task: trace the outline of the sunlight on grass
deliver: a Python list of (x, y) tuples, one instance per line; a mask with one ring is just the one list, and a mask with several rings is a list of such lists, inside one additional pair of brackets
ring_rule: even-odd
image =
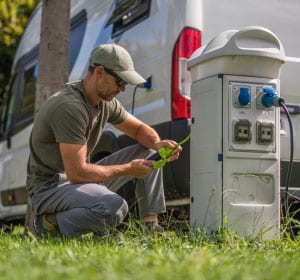
[(160, 237), (145, 236), (137, 225), (130, 221), (125, 230), (115, 232), (103, 238), (94, 238), (92, 234), (79, 238), (66, 239), (54, 238), (48, 238), (37, 240), (30, 236), (24, 237), (22, 227), (15, 227), (12, 233), (0, 232), (0, 279), (119, 279), (165, 279), (256, 279), (296, 279), (300, 272), (299, 262), (300, 254), (300, 239), (292, 240), (286, 236), (279, 240), (266, 241), (256, 240), (247, 240), (229, 232), (220, 232), (211, 240), (200, 234), (193, 234), (189, 231), (180, 229), (168, 231), (168, 240)]

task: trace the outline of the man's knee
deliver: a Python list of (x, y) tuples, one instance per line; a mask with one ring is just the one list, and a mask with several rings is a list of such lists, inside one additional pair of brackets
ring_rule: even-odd
[(104, 208), (105, 216), (106, 220), (109, 224), (116, 225), (120, 224), (124, 219), (126, 216), (128, 212), (128, 205), (125, 199), (124, 199), (120, 196), (117, 194), (111, 194), (106, 197), (105, 210)]
[(126, 200), (121, 197), (120, 197), (122, 201), (122, 203), (118, 210), (115, 213), (115, 221), (118, 225), (119, 224), (123, 221), (126, 216), (128, 212), (128, 205), (126, 201)]

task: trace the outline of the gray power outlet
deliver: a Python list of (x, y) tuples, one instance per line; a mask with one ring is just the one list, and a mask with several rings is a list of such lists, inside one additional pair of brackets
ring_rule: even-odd
[(256, 125), (257, 129), (257, 143), (264, 144), (270, 144), (274, 142), (274, 123), (272, 122), (265, 122), (257, 121)]
[(240, 120), (235, 120), (233, 126), (234, 124), (234, 140), (238, 142), (250, 142), (252, 138), (251, 127), (251, 123), (249, 120), (245, 119), (238, 119)]

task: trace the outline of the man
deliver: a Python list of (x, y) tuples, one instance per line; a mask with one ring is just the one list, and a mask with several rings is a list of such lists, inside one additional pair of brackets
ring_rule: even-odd
[[(30, 154), (28, 165), (27, 187), (32, 208), (35, 214), (34, 227), (37, 235), (59, 232), (63, 236), (76, 236), (90, 232), (103, 232), (106, 227), (116, 226), (122, 222), (128, 211), (128, 206), (125, 200), (115, 192), (128, 181), (137, 178), (136, 191), (141, 221), (148, 228), (159, 231), (163, 230), (158, 223), (158, 214), (165, 211), (165, 205), (161, 170), (153, 168), (154, 161), (145, 159), (162, 147), (174, 149), (169, 159), (170, 161), (178, 159), (182, 147), (176, 147), (176, 142), (169, 140), (161, 140), (156, 132), (150, 127), (125, 111), (123, 107), (115, 97), (119, 93), (125, 90), (126, 84), (138, 84), (146, 82), (135, 70), (131, 57), (125, 49), (116, 44), (99, 45), (92, 51), (89, 61), (89, 69), (83, 80), (66, 84), (64, 89), (50, 97), (41, 108), (35, 121), (30, 140)], [(89, 163), (88, 159), (100, 138), (106, 121), (110, 123), (124, 133), (136, 140), (139, 144), (131, 146), (106, 157), (95, 164)]]

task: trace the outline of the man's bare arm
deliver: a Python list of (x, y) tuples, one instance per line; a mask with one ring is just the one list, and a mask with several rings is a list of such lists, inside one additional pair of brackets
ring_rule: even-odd
[(150, 148), (156, 150), (157, 148), (156, 143), (158, 143), (161, 141), (159, 136), (156, 131), (146, 124), (142, 122), (133, 116), (129, 114), (127, 118), (121, 123), (117, 125), (115, 125), (116, 128), (137, 141), (142, 145), (148, 148)]
[(65, 170), (67, 176), (69, 181), (74, 184), (81, 183), (97, 183), (106, 181), (120, 176), (124, 176), (128, 175), (137, 178), (142, 178), (148, 175), (153, 169), (152, 167), (153, 163), (149, 161), (141, 159), (132, 161), (126, 164), (118, 165), (111, 165), (107, 166), (88, 163), (86, 162), (87, 154), (87, 149), (86, 145), (69, 144), (65, 143), (60, 143), (60, 150)]
[(115, 127), (129, 136), (134, 139), (142, 145), (146, 147), (157, 151), (161, 147), (167, 147), (173, 149), (174, 147), (174, 150), (169, 158), (170, 161), (178, 159), (179, 156), (182, 150), (182, 149), (179, 145), (176, 149), (175, 145), (177, 144), (175, 141), (167, 139), (161, 140), (159, 136), (155, 130), (146, 124), (142, 122), (130, 114), (127, 119), (126, 119), (121, 123), (115, 126)]

